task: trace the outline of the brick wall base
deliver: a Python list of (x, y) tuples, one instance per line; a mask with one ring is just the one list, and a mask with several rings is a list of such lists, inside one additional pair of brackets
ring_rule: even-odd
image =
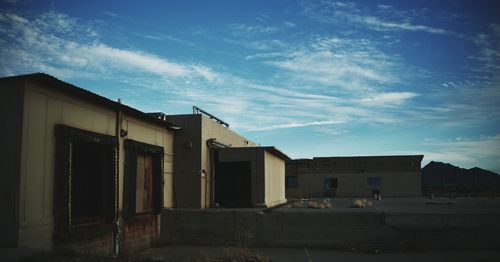
[(56, 246), (56, 248), (67, 249), (74, 251), (80, 254), (89, 254), (98, 255), (109, 256), (113, 255), (113, 233), (109, 232), (104, 234), (97, 237), (92, 238), (70, 243), (71, 244), (64, 244), (62, 243)]
[(128, 221), (125, 221), (122, 229), (121, 242), (121, 253), (128, 253), (144, 249), (150, 248), (155, 241), (159, 238), (159, 220), (157, 215), (147, 214), (149, 215), (143, 215), (137, 216), (132, 219)]

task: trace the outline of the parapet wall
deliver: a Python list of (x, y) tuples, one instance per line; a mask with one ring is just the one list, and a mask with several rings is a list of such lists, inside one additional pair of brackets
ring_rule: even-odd
[(309, 209), (305, 210), (284, 209), (264, 210), (251, 209), (225, 210), (218, 209), (198, 210), (174, 210), (164, 210), (162, 218), (162, 241), (166, 244), (185, 244), (227, 246), (259, 246), (306, 247), (367, 250), (400, 250), (420, 248), (445, 249), (467, 248), (472, 249), (500, 249), (500, 242), (491, 241), (491, 237), (500, 234), (500, 220), (498, 215), (449, 213), (443, 214), (387, 213), (374, 210), (357, 210), (337, 212), (333, 211)]

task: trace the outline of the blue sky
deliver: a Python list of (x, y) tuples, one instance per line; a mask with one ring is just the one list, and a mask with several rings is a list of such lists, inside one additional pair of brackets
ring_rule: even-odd
[(168, 114), (191, 113), (191, 106), (196, 105), (228, 122), (231, 128), (262, 145), (275, 145), (293, 158), (307, 158), (321, 156), (425, 154), (424, 164), (432, 160), (446, 162), (468, 168), (476, 166), (500, 172), (500, 1), (156, 1), (126, 2), (122, 1), (46, 1), (2, 0), (0, 12), (0, 76), (44, 72), (112, 99), (121, 98), (124, 103), (144, 111), (162, 111)]

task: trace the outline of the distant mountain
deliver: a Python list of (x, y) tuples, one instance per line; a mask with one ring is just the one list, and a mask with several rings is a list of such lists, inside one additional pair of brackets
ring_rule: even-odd
[(458, 186), (472, 188), (481, 188), (496, 187), (500, 186), (500, 176), (496, 173), (476, 167), (469, 169), (462, 168), (446, 163), (430, 161), (422, 170), (422, 183), (423, 187), (451, 187)]

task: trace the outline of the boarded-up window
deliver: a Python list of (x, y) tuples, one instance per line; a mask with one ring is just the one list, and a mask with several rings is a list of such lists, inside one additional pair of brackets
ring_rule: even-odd
[(148, 213), (160, 214), (163, 206), (163, 147), (161, 147), (127, 139), (124, 144), (125, 148), (125, 166), (124, 189), (124, 197), (123, 210), (124, 218), (128, 219), (133, 217), (137, 214)]
[(153, 209), (153, 169), (152, 156), (144, 154), (138, 154), (137, 161), (136, 187), (136, 213), (140, 213), (151, 212)]

